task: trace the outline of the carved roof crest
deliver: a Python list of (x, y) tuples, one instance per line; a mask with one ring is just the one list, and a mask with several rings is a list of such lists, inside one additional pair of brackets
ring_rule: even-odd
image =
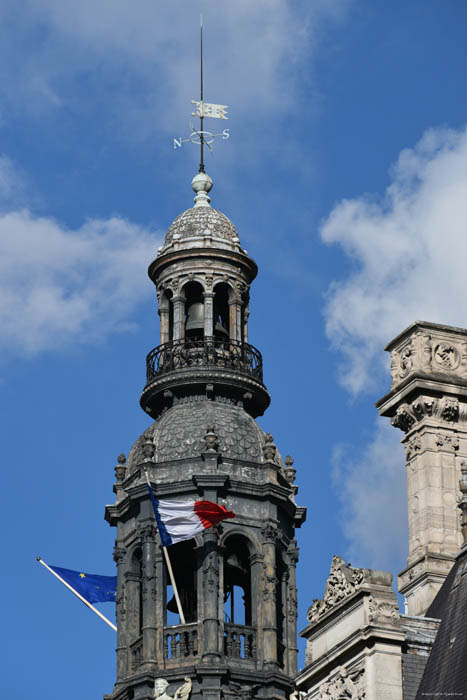
[(365, 570), (356, 568), (347, 563), (339, 556), (334, 556), (332, 561), (330, 573), (327, 581), (324, 595), (322, 600), (315, 599), (309, 609), (307, 615), (307, 619), (311, 622), (316, 622), (323, 615), (344, 599), (351, 595), (356, 590), (361, 586), (365, 579)]

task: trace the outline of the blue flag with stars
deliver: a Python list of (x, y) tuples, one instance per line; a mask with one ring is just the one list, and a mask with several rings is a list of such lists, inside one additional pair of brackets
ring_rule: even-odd
[(104, 576), (85, 573), (54, 566), (49, 567), (62, 578), (79, 593), (90, 603), (101, 602), (115, 602), (116, 596), (117, 576)]

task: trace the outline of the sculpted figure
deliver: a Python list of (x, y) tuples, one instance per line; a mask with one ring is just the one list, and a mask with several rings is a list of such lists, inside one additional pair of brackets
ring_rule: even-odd
[(192, 683), (191, 678), (185, 677), (185, 683), (178, 688), (175, 693), (173, 698), (166, 693), (169, 684), (165, 678), (157, 678), (154, 682), (154, 698), (158, 700), (187, 700), (190, 694), (192, 687)]

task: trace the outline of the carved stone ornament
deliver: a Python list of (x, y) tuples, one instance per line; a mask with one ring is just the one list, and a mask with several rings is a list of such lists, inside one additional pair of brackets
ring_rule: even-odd
[(400, 352), (399, 359), (399, 377), (403, 378), (409, 374), (413, 367), (414, 353), (413, 349), (411, 344), (407, 344)]
[(264, 461), (274, 461), (277, 449), (273, 441), (273, 437), (270, 433), (266, 433), (264, 441), (263, 450)]
[(392, 426), (400, 428), (404, 432), (408, 432), (415, 423), (415, 418), (412, 412), (411, 407), (405, 403), (397, 408), (396, 414), (392, 417), (391, 422)]
[(176, 691), (173, 698), (166, 693), (169, 684), (165, 678), (156, 678), (154, 682), (154, 698), (162, 700), (187, 700), (192, 690), (192, 682), (190, 678), (184, 677), (185, 682)]
[(293, 485), (295, 481), (296, 471), (293, 467), (294, 462), (293, 458), (288, 454), (285, 459), (285, 467), (284, 471), (286, 480), (292, 485)]
[(360, 669), (356, 671), (350, 671), (342, 667), (333, 678), (322, 683), (319, 689), (319, 694), (316, 700), (362, 700), (367, 695), (364, 687), (364, 669)]
[(408, 432), (413, 428), (415, 424), (422, 421), (426, 418), (431, 418), (448, 423), (458, 422), (464, 424), (467, 422), (467, 412), (465, 409), (465, 404), (461, 404), (457, 398), (445, 397), (438, 399), (428, 396), (422, 395), (411, 403), (404, 403), (400, 405), (391, 420), (392, 425), (399, 428), (404, 432)]
[(207, 427), (207, 431), (203, 438), (205, 443), (207, 453), (208, 452), (217, 452), (219, 445), (217, 436), (215, 432), (215, 425), (210, 423)]
[(255, 696), (256, 692), (261, 686), (261, 684), (247, 685), (242, 685), (233, 681), (228, 681), (228, 688), (235, 696), (241, 700), (251, 700)]
[(117, 457), (118, 464), (115, 468), (115, 476), (117, 483), (121, 483), (125, 477), (126, 469), (126, 456), (122, 453)]
[(457, 349), (453, 345), (445, 343), (439, 343), (434, 350), (434, 360), (437, 365), (446, 371), (457, 368), (460, 363), (460, 355)]
[(261, 532), (264, 542), (274, 543), (279, 537), (279, 532), (277, 528), (273, 524), (269, 523), (262, 528)]
[(369, 606), (369, 614), (368, 619), (371, 624), (388, 624), (393, 625), (398, 623), (400, 619), (400, 615), (396, 604), (389, 601), (376, 601), (371, 595), (368, 600)]
[(148, 436), (144, 441), (142, 445), (142, 450), (144, 458), (144, 461), (152, 461), (154, 457), (155, 449), (154, 443), (151, 437)]
[(420, 435), (417, 434), (407, 440), (405, 444), (406, 454), (407, 460), (409, 460), (418, 452), (420, 452), (422, 446), (421, 439)]
[(440, 433), (436, 435), (435, 442), (439, 450), (442, 451), (454, 452), (459, 449), (459, 438), (455, 435)]
[(315, 622), (336, 605), (356, 591), (365, 581), (365, 570), (352, 567), (350, 564), (345, 564), (345, 562), (340, 556), (334, 556), (332, 561), (330, 574), (327, 581), (323, 600), (315, 599), (309, 609), (307, 615), (309, 622)]

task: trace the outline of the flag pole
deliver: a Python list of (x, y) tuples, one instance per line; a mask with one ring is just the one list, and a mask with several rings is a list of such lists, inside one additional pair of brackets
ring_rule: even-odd
[(40, 563), (52, 574), (76, 596), (89, 608), (105, 622), (115, 631), (117, 631), (117, 627), (109, 620), (97, 609), (82, 596), (67, 582), (61, 577), (42, 560), (40, 556), (36, 556), (36, 560)]
[[(164, 555), (171, 583), (173, 589), (178, 611), (179, 613), (181, 624), (185, 625), (186, 623), (181, 603), (178, 592), (177, 586), (175, 580), (171, 563), (168, 552), (166, 547), (162, 545), (162, 548)], [(144, 470), (148, 487), (152, 490), (148, 474), (148, 469), (146, 465), (143, 466)]]

